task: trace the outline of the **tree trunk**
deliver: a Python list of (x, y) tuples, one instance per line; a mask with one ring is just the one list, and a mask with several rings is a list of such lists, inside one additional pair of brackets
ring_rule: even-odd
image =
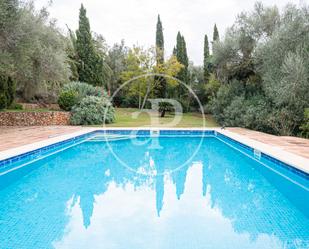
[(166, 110), (164, 107), (160, 114), (160, 117), (163, 118), (165, 116)]

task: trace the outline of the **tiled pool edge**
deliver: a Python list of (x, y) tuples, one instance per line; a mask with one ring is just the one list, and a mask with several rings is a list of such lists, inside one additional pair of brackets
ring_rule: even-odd
[[(309, 180), (309, 173), (303, 170), (298, 167), (291, 164), (289, 164), (281, 160), (269, 155), (266, 153), (236, 140), (228, 136), (222, 134), (218, 132), (218, 135), (216, 135), (216, 138), (242, 153), (249, 157), (265, 166), (265, 162), (267, 164), (271, 164), (272, 162), (275, 166), (289, 171)], [(260, 155), (256, 156), (255, 152), (256, 154), (257, 151)], [(281, 153), (286, 153), (283, 151), (281, 151)]]
[(253, 150), (259, 151), (261, 153), (261, 157), (269, 161), (277, 164), (280, 166), (288, 167), (290, 169), (300, 171), (305, 174), (308, 179), (309, 175), (309, 160), (305, 158), (278, 148), (246, 137), (227, 130), (221, 130), (217, 132), (229, 139), (236, 141), (237, 143), (241, 143), (244, 147), (250, 148)]
[[(33, 143), (6, 150), (0, 152), (0, 166), (1, 168), (1, 163), (8, 160), (17, 159), (16, 157), (21, 157), (27, 155), (25, 154), (35, 153), (39, 151), (51, 149), (61, 143), (69, 142), (73, 140), (76, 140), (83, 136), (91, 133), (95, 131), (97, 129), (83, 129), (83, 130), (75, 132), (68, 134), (58, 136), (47, 139)], [(16, 162), (17, 160), (13, 161)]]
[(77, 143), (96, 132), (108, 131), (110, 133), (126, 134), (133, 130), (139, 130), (141, 135), (149, 135), (152, 131), (156, 131), (160, 130), (160, 135), (205, 135), (209, 135), (229, 141), (231, 146), (236, 144), (249, 153), (254, 153), (254, 150), (259, 151), (264, 159), (287, 168), (295, 173), (305, 175), (306, 178), (309, 178), (309, 160), (291, 153), (272, 147), (268, 145), (245, 137), (226, 130), (222, 130), (218, 128), (211, 128), (207, 129), (199, 128), (164, 128), (144, 127), (143, 129), (137, 128), (85, 128), (80, 131), (52, 138), (31, 144), (0, 152), (0, 169), (5, 165), (15, 163), (19, 160), (21, 160), (30, 155), (34, 155), (51, 150), (58, 146), (62, 146), (71, 143)]

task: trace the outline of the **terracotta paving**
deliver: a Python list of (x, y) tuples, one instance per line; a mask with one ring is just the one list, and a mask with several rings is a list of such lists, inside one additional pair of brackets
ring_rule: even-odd
[(20, 127), (4, 126), (0, 126), (0, 151), (6, 150), (28, 144), (40, 141), (53, 137), (61, 135), (67, 134), (78, 131), (83, 128), (76, 126), (34, 126)]
[(309, 139), (287, 136), (277, 136), (268, 134), (261, 132), (251, 130), (242, 128), (227, 128), (227, 130), (257, 141), (267, 144), (271, 146), (277, 147), (281, 149), (295, 154), (309, 159)]
[[(82, 127), (74, 126), (48, 126), (16, 127), (12, 127), (0, 126), (0, 151), (2, 151), (13, 148), (32, 143), (40, 141), (53, 137), (66, 134), (72, 133), (83, 129)], [(257, 141), (267, 144), (309, 159), (309, 139), (304, 139), (295, 137), (281, 136), (277, 136), (255, 131), (250, 130), (242, 128), (227, 128), (227, 130)]]

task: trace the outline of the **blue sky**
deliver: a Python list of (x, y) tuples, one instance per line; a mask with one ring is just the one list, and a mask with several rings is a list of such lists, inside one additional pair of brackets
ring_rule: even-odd
[[(184, 35), (186, 40), (189, 58), (197, 65), (202, 64), (203, 48), (203, 38), (205, 33), (212, 40), (212, 32), (214, 23), (217, 23), (220, 35), (224, 34), (225, 29), (233, 23), (237, 14), (245, 10), (251, 11), (256, 0), (85, 0), (81, 1), (75, 0), (53, 0), (49, 9), (52, 18), (58, 19), (58, 26), (66, 31), (66, 24), (75, 31), (78, 25), (78, 13), (81, 3), (86, 7), (92, 30), (103, 35), (110, 46), (116, 42), (120, 42), (123, 38), (127, 45), (137, 44), (148, 47), (154, 44), (155, 38), (155, 30), (157, 15), (160, 13), (164, 31), (166, 53), (170, 54), (175, 43), (178, 30)], [(266, 6), (275, 4), (280, 8), (284, 7), (288, 2), (297, 4), (308, 0), (261, 0)], [(35, 0), (37, 8), (47, 5), (50, 0)]]

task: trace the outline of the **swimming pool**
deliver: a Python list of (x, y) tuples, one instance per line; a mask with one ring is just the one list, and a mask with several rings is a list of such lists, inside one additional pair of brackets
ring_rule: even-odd
[(93, 132), (11, 160), (7, 166), (3, 162), (0, 180), (0, 249), (57, 248), (157, 249), (236, 248), (309, 248), (309, 183), (308, 174), (283, 164), (268, 156), (254, 151), (251, 147), (241, 144), (213, 131), (202, 132), (174, 131), (161, 131), (157, 134), (152, 134), (148, 131), (143, 131), (132, 137), (128, 135), (130, 131), (116, 132), (109, 133), (121, 135), (110, 140), (99, 139), (103, 132)]

